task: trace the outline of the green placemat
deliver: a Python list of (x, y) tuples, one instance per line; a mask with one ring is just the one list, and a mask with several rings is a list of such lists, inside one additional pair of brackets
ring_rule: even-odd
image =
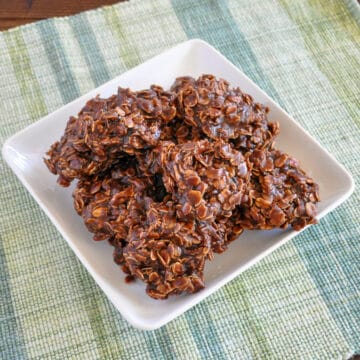
[[(47, 218), (10, 170), (1, 159), (0, 164), (0, 291), (0, 359), (46, 358), (51, 359), (151, 359), (345, 359), (360, 350), (360, 212), (358, 187), (348, 201), (322, 220), (320, 224), (310, 228), (197, 306), (159, 330), (148, 332), (137, 330), (128, 325), (105, 297)], [(315, 1), (265, 0), (241, 1), (144, 1), (127, 2), (66, 18), (51, 19), (0, 33), (0, 140), (2, 145), (6, 138), (64, 104), (134, 66), (176, 44), (190, 38), (202, 38), (220, 50), (277, 101), (351, 172), (359, 186), (360, 122), (360, 50), (359, 9), (356, 1), (323, 0)]]

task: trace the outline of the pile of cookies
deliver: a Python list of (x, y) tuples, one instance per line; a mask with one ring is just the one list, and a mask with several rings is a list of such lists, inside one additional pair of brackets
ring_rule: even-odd
[(119, 88), (117, 94), (105, 99), (97, 97), (88, 101), (77, 117), (70, 117), (61, 140), (52, 145), (44, 161), (51, 172), (58, 175), (58, 184), (68, 186), (74, 179), (78, 180), (73, 196), (75, 208), (96, 240), (108, 240), (114, 247), (114, 259), (127, 275), (128, 281), (138, 278), (145, 282), (147, 294), (156, 299), (165, 299), (170, 295), (195, 292), (204, 287), (204, 271), (205, 261), (226, 250), (229, 243), (238, 237), (243, 230), (285, 228), (290, 225), (297, 230), (316, 222), (316, 204), (319, 200), (318, 185), (301, 169), (297, 160), (274, 147), (274, 140), (280, 129), (278, 123), (267, 121), (268, 108), (255, 102), (250, 95), (244, 93), (238, 88), (231, 88), (228, 82), (210, 75), (203, 75), (197, 79), (185, 77), (177, 78), (169, 91), (154, 85), (142, 91)]

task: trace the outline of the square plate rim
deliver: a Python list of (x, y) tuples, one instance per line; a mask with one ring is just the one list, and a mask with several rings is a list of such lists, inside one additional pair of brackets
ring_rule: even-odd
[(38, 194), (33, 191), (32, 187), (20, 169), (10, 160), (11, 144), (27, 132), (47, 121), (61, 111), (77, 102), (84, 101), (94, 92), (99, 93), (110, 83), (123, 76), (136, 71), (145, 64), (160, 58), (169, 52), (187, 45), (198, 46), (202, 46), (215, 53), (225, 64), (244, 76), (251, 85), (260, 93), (271, 101), (271, 106), (275, 108), (290, 120), (293, 126), (297, 127), (302, 133), (319, 147), (338, 167), (341, 171), (346, 184), (340, 197), (321, 212), (318, 217), (320, 219), (333, 210), (346, 200), (351, 195), (354, 190), (355, 185), (352, 177), (345, 167), (299, 124), (270, 96), (255, 83), (241, 70), (233, 64), (222, 54), (210, 44), (201, 39), (191, 39), (178, 44), (143, 62), (125, 72), (118, 75), (101, 85), (91, 90), (43, 117), (17, 132), (8, 138), (4, 143), (2, 149), (2, 154), (3, 158), (18, 178), (22, 184), (36, 201), (40, 207), (55, 226), (75, 254), (93, 278), (96, 283), (102, 290), (108, 299), (128, 322), (135, 327), (144, 330), (154, 330), (164, 325), (197, 304), (256, 263), (280, 247), (301, 232), (290, 233), (283, 239), (256, 256), (244, 265), (239, 267), (236, 271), (230, 273), (207, 290), (202, 290), (199, 294), (203, 293), (205, 295), (199, 297), (191, 294), (193, 300), (184, 305), (180, 306), (168, 314), (165, 315), (156, 321), (152, 321), (151, 325), (144, 319), (136, 318), (119, 308), (112, 299), (109, 288), (97, 274), (96, 271), (65, 232), (62, 225), (55, 219), (52, 213), (43, 202)]

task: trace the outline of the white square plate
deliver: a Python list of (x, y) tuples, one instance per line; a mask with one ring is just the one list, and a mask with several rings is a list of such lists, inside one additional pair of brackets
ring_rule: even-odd
[(206, 288), (197, 294), (172, 297), (167, 300), (153, 300), (144, 293), (145, 287), (140, 281), (128, 285), (124, 281), (124, 275), (112, 259), (112, 247), (106, 242), (95, 242), (80, 218), (73, 209), (72, 188), (62, 188), (56, 184), (56, 177), (49, 172), (43, 162), (43, 156), (53, 142), (60, 138), (69, 116), (77, 114), (87, 100), (99, 94), (105, 98), (116, 92), (118, 86), (127, 87), (137, 90), (149, 87), (153, 82), (168, 89), (176, 77), (186, 75), (197, 77), (204, 73), (210, 73), (228, 80), (232, 86), (237, 86), (254, 97), (256, 101), (263, 103), (270, 107), (270, 120), (275, 119), (280, 122), (281, 132), (277, 142), (277, 147), (293, 155), (300, 160), (302, 167), (319, 183), (321, 200), (318, 210), (320, 218), (343, 202), (353, 191), (353, 180), (346, 170), (282, 109), (245, 75), (210, 45), (200, 40), (189, 40), (149, 60), (88, 93), (35, 123), (8, 139), (3, 148), (3, 156), (14, 172), (46, 213), (109, 299), (126, 319), (136, 327), (149, 330), (158, 328), (181, 314), (215, 291), (293, 237), (299, 233), (291, 229), (283, 230), (245, 232), (225, 253), (216, 256), (213, 261), (207, 263), (205, 271)]

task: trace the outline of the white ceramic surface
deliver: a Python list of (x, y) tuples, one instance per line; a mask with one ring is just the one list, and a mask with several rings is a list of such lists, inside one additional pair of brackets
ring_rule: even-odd
[(72, 102), (21, 131), (7, 140), (3, 147), (3, 157), (24, 185), (49, 217), (100, 287), (118, 310), (133, 326), (147, 330), (159, 328), (196, 304), (299, 233), (290, 229), (283, 230), (245, 232), (239, 239), (230, 245), (229, 250), (220, 255), (216, 255), (213, 261), (207, 263), (205, 271), (206, 288), (197, 294), (174, 297), (163, 301), (157, 301), (150, 298), (144, 293), (145, 287), (140, 281), (129, 285), (124, 282), (124, 275), (112, 261), (112, 247), (105, 242), (94, 242), (91, 235), (86, 229), (80, 217), (75, 213), (71, 194), (74, 187), (62, 188), (56, 184), (56, 177), (48, 171), (42, 159), (49, 146), (61, 136), (70, 115), (77, 114), (87, 100), (98, 94), (107, 97), (116, 92), (118, 86), (140, 89), (149, 87), (153, 83), (169, 88), (174, 79), (179, 76), (188, 75), (196, 77), (204, 73), (210, 73), (228, 80), (233, 86), (237, 86), (254, 97), (256, 101), (263, 103), (270, 107), (270, 120), (275, 119), (280, 122), (281, 133), (277, 141), (277, 147), (293, 155), (301, 161), (302, 167), (319, 183), (321, 200), (318, 210), (320, 218), (342, 203), (353, 191), (353, 180), (346, 170), (283, 110), (246, 76), (211, 46), (200, 40), (189, 40), (147, 61)]

